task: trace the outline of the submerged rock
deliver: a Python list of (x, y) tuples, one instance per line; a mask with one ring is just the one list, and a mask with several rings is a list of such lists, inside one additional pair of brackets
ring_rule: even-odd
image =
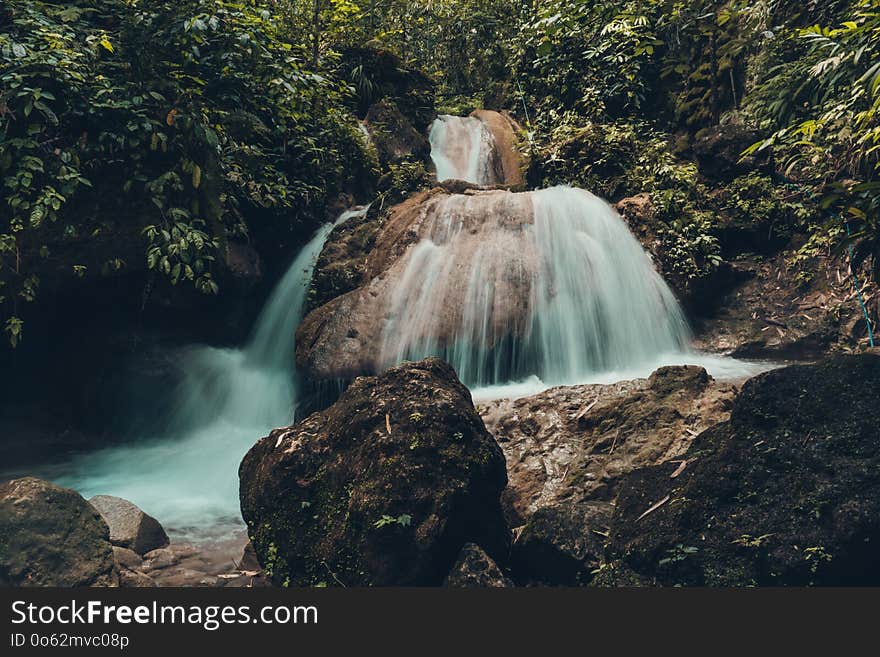
[(88, 502), (100, 513), (110, 530), (110, 541), (114, 545), (130, 549), (138, 554), (143, 555), (153, 550), (167, 546), (169, 542), (168, 536), (158, 521), (127, 500), (117, 497), (105, 495), (99, 495), (91, 498)]
[(240, 466), (242, 512), (260, 563), (274, 582), (289, 586), (330, 585), (440, 585), (465, 542), (479, 543), (494, 559), (505, 559), (510, 539), (501, 508), (500, 494), (507, 482), (502, 452), (474, 410), (469, 391), (460, 383), (451, 367), (436, 358), (397, 366), (374, 378), (357, 378), (333, 406), (293, 426), (274, 431), (251, 449)]
[(704, 431), (685, 453), (686, 467), (670, 462), (632, 472), (621, 483), (611, 529), (610, 566), (602, 576), (602, 584), (616, 584), (615, 571), (626, 575), (621, 583), (630, 583), (633, 577), (663, 585), (880, 585), (880, 560), (876, 559), (880, 536), (880, 412), (874, 392), (880, 385), (880, 355), (835, 356), (815, 365), (798, 365), (766, 373), (747, 382), (734, 405), (730, 420)]
[(109, 537), (108, 527), (99, 514), (76, 492), (33, 477), (25, 477), (0, 484), (0, 586), (45, 586), (68, 587), (95, 586), (118, 586), (119, 578)]
[(492, 559), (478, 546), (472, 543), (468, 543), (463, 547), (455, 564), (444, 582), (444, 586), (455, 588), (494, 588), (513, 587), (514, 583), (510, 580)]

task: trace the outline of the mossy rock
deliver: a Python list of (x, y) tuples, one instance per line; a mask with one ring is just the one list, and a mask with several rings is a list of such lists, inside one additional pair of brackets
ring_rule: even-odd
[(276, 584), (294, 586), (440, 585), (465, 543), (478, 543), (495, 561), (504, 562), (510, 541), (499, 498), (507, 482), (503, 453), (474, 409), (469, 391), (460, 383), (451, 367), (436, 358), (397, 366), (376, 377), (358, 377), (334, 405), (293, 426), (275, 431), (252, 447), (240, 466), (242, 512), (260, 562)]
[(108, 527), (97, 511), (76, 492), (33, 477), (25, 477), (0, 484), (0, 586), (80, 587), (85, 586), (118, 586), (119, 577), (113, 555)]
[[(880, 384), (880, 354), (837, 356), (815, 365), (798, 365), (772, 371), (748, 381), (734, 404), (731, 419), (700, 434), (686, 453), (687, 467), (669, 463), (632, 472), (622, 484), (612, 523), (608, 561), (621, 563), (642, 578), (663, 585), (756, 586), (791, 585), (880, 585), (880, 560), (876, 557), (880, 536), (880, 412), (873, 392)], [(613, 584), (613, 578), (604, 577), (604, 584)]]

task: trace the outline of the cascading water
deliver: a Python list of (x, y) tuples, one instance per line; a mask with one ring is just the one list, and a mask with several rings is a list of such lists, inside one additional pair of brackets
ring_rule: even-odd
[[(645, 376), (662, 364), (699, 364), (718, 377), (750, 376), (767, 367), (690, 351), (690, 330), (677, 300), (621, 218), (608, 204), (586, 191), (564, 186), (518, 194), (500, 193), (449, 196), (439, 204), (413, 247), (387, 301), (376, 369), (434, 354), (449, 361), (477, 398), (527, 394), (552, 385), (611, 381)], [(491, 178), (492, 137), (479, 119), (442, 116), (433, 124), (430, 137), (438, 180), (456, 178), (483, 185), (497, 182)]]
[(241, 525), (238, 509), (238, 466), (244, 454), (258, 438), (292, 420), (296, 395), (293, 336), (301, 314), (314, 263), (333, 227), (366, 209), (345, 212), (335, 223), (323, 226), (300, 253), (273, 292), (256, 323), (249, 343), (244, 349), (227, 349), (198, 346), (185, 351), (179, 363), (184, 377), (176, 393), (176, 402), (157, 437), (142, 437), (138, 444), (111, 448), (74, 459), (55, 480), (86, 495), (109, 494), (127, 498), (160, 520), (174, 535), (205, 537), (206, 533), (220, 536)]
[[(550, 384), (579, 383), (599, 372), (627, 369), (661, 354), (684, 351), (691, 335), (677, 301), (623, 221), (606, 203), (588, 192), (568, 187), (557, 187), (519, 195), (450, 196), (435, 215), (422, 240), (415, 246), (393, 292), (381, 342), (380, 366), (437, 354), (453, 364), (462, 380), (472, 386), (496, 385), (532, 374)], [(471, 224), (477, 204), (494, 203), (487, 216), (501, 218), (487, 239)], [(505, 213), (529, 215), (512, 222)]]
[(491, 134), (483, 122), (475, 117), (460, 117), (441, 115), (432, 124), (429, 135), (431, 147), (431, 157), (435, 167), (438, 182), (453, 179), (465, 181), (480, 185), (492, 185), (501, 182), (493, 164), (494, 141)]
[[(714, 376), (727, 377), (751, 375), (767, 367), (688, 352), (688, 327), (676, 300), (620, 217), (604, 202), (587, 192), (565, 186), (531, 192), (480, 191), (442, 196), (418, 218), (418, 239), (384, 274), (373, 279), (350, 311), (320, 326), (332, 332), (322, 353), (339, 366), (345, 354), (358, 359), (349, 364), (349, 371), (376, 369), (410, 358), (439, 355), (450, 361), (477, 398), (528, 395), (551, 384), (598, 383), (645, 376), (660, 365), (680, 363), (703, 364)], [(314, 263), (333, 227), (364, 209), (343, 214), (335, 224), (324, 226), (303, 249), (273, 293), (258, 320), (248, 345), (242, 349), (192, 347), (179, 357), (183, 378), (162, 428), (131, 444), (77, 457), (57, 471), (43, 474), (88, 496), (107, 493), (129, 499), (163, 522), (173, 536), (195, 538), (224, 537), (240, 528), (237, 469), (243, 455), (258, 438), (292, 421), (297, 395), (293, 336), (299, 322)], [(440, 180), (454, 178), (482, 185), (498, 184), (497, 151), (491, 134), (478, 118), (440, 117), (431, 128), (432, 154)]]

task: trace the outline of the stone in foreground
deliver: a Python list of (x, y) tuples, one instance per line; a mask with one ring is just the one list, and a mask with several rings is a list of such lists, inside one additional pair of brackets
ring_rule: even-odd
[(501, 509), (500, 495), (507, 481), (503, 454), (474, 409), (469, 391), (460, 383), (451, 367), (436, 358), (397, 366), (376, 377), (358, 377), (334, 405), (293, 426), (274, 431), (251, 449), (240, 466), (242, 512), (260, 563), (275, 583), (292, 586), (441, 585), (465, 543), (479, 543), (496, 561), (506, 558), (510, 538)]
[(158, 521), (127, 500), (117, 497), (105, 495), (99, 495), (91, 498), (88, 502), (100, 513), (110, 530), (110, 540), (113, 545), (132, 550), (138, 554), (143, 555), (152, 550), (167, 546), (169, 542), (168, 536)]
[(0, 484), (0, 586), (51, 586), (56, 587), (117, 586), (119, 581), (107, 525), (96, 511), (76, 492), (33, 477), (25, 477)]
[(462, 549), (458, 559), (444, 582), (445, 587), (458, 588), (500, 588), (513, 587), (514, 583), (510, 580), (492, 559), (478, 546), (472, 543), (468, 543)]

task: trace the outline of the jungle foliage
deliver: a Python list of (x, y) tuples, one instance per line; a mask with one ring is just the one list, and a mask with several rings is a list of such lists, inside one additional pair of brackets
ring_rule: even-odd
[[(731, 230), (765, 236), (763, 244), (805, 233), (801, 262), (820, 252), (853, 246), (854, 266), (880, 262), (879, 183), (880, 0), (696, 0), (231, 0), (29, 2), (8, 0), (0, 11), (0, 321), (13, 343), (21, 337), (23, 309), (51, 279), (119, 274), (147, 266), (170, 282), (186, 282), (207, 293), (216, 292), (225, 242), (276, 229), (305, 235), (324, 218), (327, 203), (344, 192), (376, 190), (389, 198), (426, 183), (420, 158), (380, 166), (354, 122), (385, 97), (422, 132), (437, 109), (461, 114), (481, 106), (509, 110), (520, 122), (533, 159), (532, 185), (575, 182), (615, 201), (627, 195), (651, 191), (675, 273), (688, 280), (712, 276)], [(720, 178), (703, 168), (698, 149), (728, 128), (750, 139), (727, 148), (761, 167), (736, 167)]]
[(217, 293), (216, 263), (228, 238), (245, 239), (257, 221), (309, 229), (323, 219), (325, 202), (368, 167), (357, 126), (344, 104), (350, 92), (347, 84), (307, 69), (305, 48), (287, 37), (275, 3), (187, 0), (148, 2), (106, 0), (56, 3), (10, 0), (0, 11), (0, 177), (0, 320), (14, 345), (22, 335), (22, 306), (35, 299), (42, 280), (62, 276), (87, 277), (141, 268), (144, 263), (174, 282), (187, 281), (204, 293)]

